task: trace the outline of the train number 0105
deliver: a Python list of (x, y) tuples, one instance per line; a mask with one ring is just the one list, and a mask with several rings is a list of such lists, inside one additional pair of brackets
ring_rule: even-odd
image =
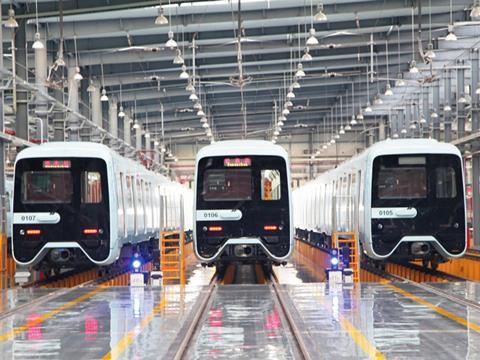
[(392, 216), (394, 215), (394, 211), (392, 210), (379, 210), (378, 214), (381, 216)]

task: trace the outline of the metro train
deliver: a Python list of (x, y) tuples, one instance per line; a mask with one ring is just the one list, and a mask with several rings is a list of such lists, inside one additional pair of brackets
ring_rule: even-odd
[(265, 141), (245, 140), (222, 141), (203, 148), (197, 153), (195, 175), (195, 192), (194, 247), (196, 256), (203, 264), (223, 267), (230, 262), (257, 263), (267, 266), (285, 263), (293, 251), (293, 221), (291, 207), (291, 183), (288, 154), (282, 147)]
[(146, 260), (158, 249), (159, 231), (192, 228), (192, 191), (158, 174), (150, 171), (134, 161), (123, 157), (102, 144), (83, 142), (53, 142), (24, 150), (19, 153), (15, 163), (11, 236), (12, 254), (18, 265), (47, 272), (90, 264), (105, 266), (132, 256), (133, 252), (137, 252)]
[(439, 263), (449, 259), (461, 257), (466, 252), (466, 209), (464, 189), (464, 177), (461, 152), (454, 146), (428, 139), (400, 139), (379, 142), (360, 154), (294, 191), (294, 208), (297, 236), (312, 242), (323, 248), (330, 248), (332, 231), (357, 232), (360, 242), (360, 247), (364, 255), (378, 263), (389, 258), (401, 260), (421, 260), (426, 268), (429, 264), (435, 269)]

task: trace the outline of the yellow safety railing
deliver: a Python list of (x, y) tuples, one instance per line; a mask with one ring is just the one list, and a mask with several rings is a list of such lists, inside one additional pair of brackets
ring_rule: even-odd
[(360, 263), (358, 247), (358, 238), (355, 232), (334, 232), (332, 235), (332, 247), (341, 250), (342, 247), (346, 245), (350, 248), (350, 267), (353, 271), (353, 278), (354, 282), (360, 282)]
[(162, 232), (160, 238), (160, 266), (163, 273), (163, 285), (176, 282), (182, 285), (184, 285), (186, 281), (185, 276), (186, 271), (185, 258), (185, 252), (184, 248), (185, 244), (185, 233), (182, 231), (170, 231), (166, 232)]

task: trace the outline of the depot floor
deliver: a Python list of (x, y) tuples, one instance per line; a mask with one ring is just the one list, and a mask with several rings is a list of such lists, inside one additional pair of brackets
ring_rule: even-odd
[[(283, 290), (288, 296), (287, 304), (305, 338), (308, 349), (318, 359), (344, 358), (451, 359), (480, 359), (480, 312), (454, 303), (404, 284), (382, 284), (364, 283), (354, 287), (330, 288), (305, 267), (297, 257), (290, 266), (275, 269)], [(177, 334), (198, 299), (206, 289), (213, 270), (195, 266), (190, 269), (189, 283), (185, 287), (169, 286), (162, 289), (100, 288), (88, 288), (80, 289), (44, 304), (21, 311), (0, 321), (0, 359), (95, 359), (110, 358), (133, 359), (159, 359), (166, 355)], [(192, 359), (230, 358), (239, 359), (293, 359), (298, 357), (291, 345), (288, 332), (282, 327), (277, 308), (267, 285), (220, 285), (207, 316), (187, 356)], [(53, 290), (47, 289), (9, 290), (2, 294), (2, 306), (5, 311)], [(475, 282), (434, 284), (443, 289), (476, 301), (480, 301), (480, 285)]]

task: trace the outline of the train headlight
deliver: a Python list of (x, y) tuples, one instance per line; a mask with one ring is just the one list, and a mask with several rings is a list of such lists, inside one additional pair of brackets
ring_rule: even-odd
[(378, 230), (382, 230), (383, 228), (383, 224), (379, 223), (377, 226)]
[(142, 263), (139, 259), (135, 259), (134, 261), (133, 259), (132, 266), (134, 270), (139, 270), (142, 265)]
[(457, 229), (459, 228), (459, 223), (455, 222), (453, 225), (454, 228)]
[(332, 266), (337, 266), (339, 262), (338, 258), (336, 257), (332, 257), (330, 261)]
[(339, 258), (339, 254), (337, 249), (332, 249), (330, 253), (331, 257), (330, 258), (330, 262), (332, 270), (338, 270)]

